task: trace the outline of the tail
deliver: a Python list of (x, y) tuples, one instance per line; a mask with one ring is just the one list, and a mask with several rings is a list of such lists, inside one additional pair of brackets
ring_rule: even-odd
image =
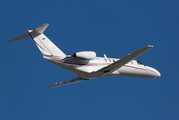
[(29, 37), (31, 37), (39, 49), (43, 55), (48, 56), (58, 56), (65, 57), (66, 55), (52, 42), (46, 37), (43, 33), (47, 28), (49, 25), (50, 24), (43, 24), (43, 25), (39, 27), (34, 30), (28, 30), (28, 33), (14, 38), (7, 40), (9, 42), (17, 40), (22, 39)]

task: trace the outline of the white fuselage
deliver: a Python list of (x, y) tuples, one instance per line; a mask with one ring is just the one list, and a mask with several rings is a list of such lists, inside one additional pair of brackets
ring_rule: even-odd
[(91, 79), (109, 76), (124, 76), (128, 77), (149, 78), (156, 78), (161, 76), (159, 72), (155, 69), (151, 67), (145, 65), (138, 61), (134, 60), (136, 58), (147, 51), (153, 47), (152, 45), (148, 45), (134, 52), (129, 54), (121, 59), (109, 58), (107, 58), (105, 54), (104, 57), (96, 57), (96, 53), (93, 51), (82, 51), (74, 53), (72, 56), (68, 56), (64, 53), (51, 41), (44, 35), (44, 31), (46, 30), (49, 25), (50, 24), (44, 24), (33, 30), (28, 30), (28, 33), (8, 40), (6, 41), (10, 42), (25, 38), (31, 37), (41, 52), (43, 56), (44, 59), (50, 62), (75, 74), (79, 76), (78, 77), (69, 81), (63, 82), (58, 83), (54, 85), (48, 86), (45, 88), (50, 88), (59, 86), (73, 83)]
[[(96, 57), (95, 59), (91, 60), (81, 60), (74, 58), (70, 56), (65, 59), (63, 59), (59, 57), (55, 57), (43, 56), (44, 59), (60, 67), (70, 71), (84, 78), (89, 79), (93, 78), (91, 75), (91, 77), (85, 74), (87, 74), (96, 71), (115, 62), (120, 59), (112, 58)], [(151, 67), (144, 65), (140, 62), (135, 60), (132, 60), (132, 61), (126, 64), (122, 67), (116, 70), (107, 76), (124, 76), (129, 77), (146, 78), (155, 78), (160, 77), (160, 73), (155, 69)]]

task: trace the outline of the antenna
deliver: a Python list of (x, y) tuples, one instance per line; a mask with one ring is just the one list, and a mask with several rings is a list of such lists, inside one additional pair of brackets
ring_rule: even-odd
[(104, 54), (104, 58), (107, 58), (106, 54)]

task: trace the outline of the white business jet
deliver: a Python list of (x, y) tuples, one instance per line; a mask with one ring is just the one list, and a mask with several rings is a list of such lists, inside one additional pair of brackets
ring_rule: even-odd
[(79, 76), (79, 77), (66, 82), (62, 82), (54, 84), (55, 85), (48, 86), (45, 88), (50, 88), (68, 84), (83, 81), (92, 79), (97, 78), (111, 76), (124, 76), (128, 77), (147, 78), (157, 78), (161, 76), (161, 74), (155, 69), (151, 67), (145, 65), (138, 61), (134, 60), (132, 60), (139, 56), (153, 47), (153, 46), (149, 45), (133, 53), (129, 54), (121, 59), (113, 58), (107, 58), (105, 54), (104, 57), (96, 57), (96, 53), (92, 51), (83, 51), (74, 53), (74, 55), (66, 55), (54, 44), (43, 34), (46, 29), (49, 25), (50, 24), (43, 24), (43, 25), (39, 27), (34, 30), (28, 30), (28, 33), (8, 40), (9, 42), (29, 37), (31, 37), (43, 55), (43, 58), (48, 61), (60, 67), (70, 71), (75, 74)]

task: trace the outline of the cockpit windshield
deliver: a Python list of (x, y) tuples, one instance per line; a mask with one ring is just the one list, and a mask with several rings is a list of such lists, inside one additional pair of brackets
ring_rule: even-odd
[(146, 66), (146, 65), (139, 61), (136, 62), (140, 65), (142, 65)]

